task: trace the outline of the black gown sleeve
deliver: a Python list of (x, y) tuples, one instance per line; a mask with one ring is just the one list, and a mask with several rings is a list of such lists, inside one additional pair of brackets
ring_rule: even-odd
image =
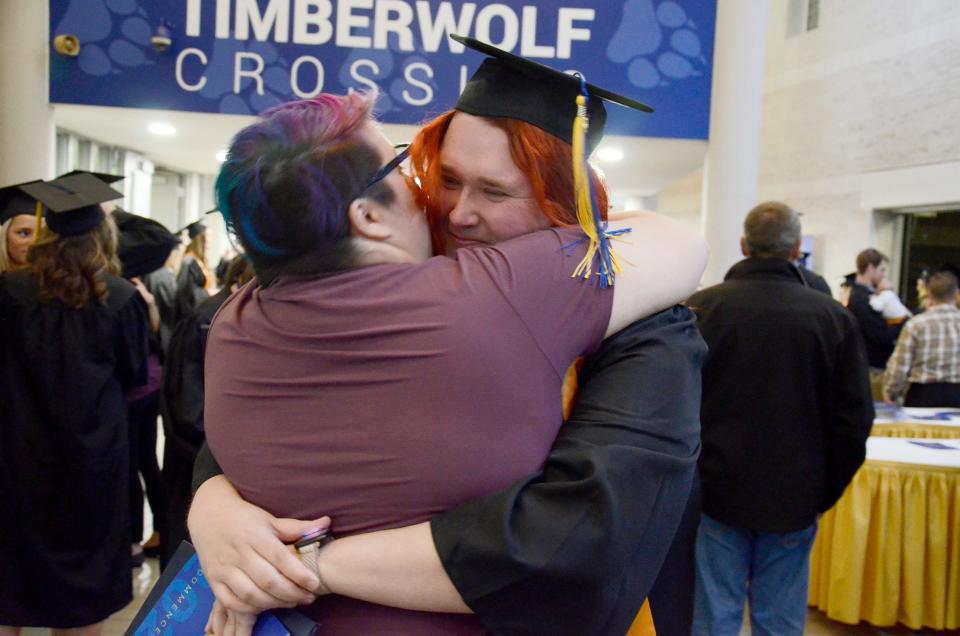
[(467, 604), (493, 633), (621, 634), (627, 631), (656, 577), (671, 544), (689, 496), (700, 448), (701, 367), (707, 348), (697, 329), (692, 311), (676, 307), (636, 323), (605, 341), (598, 352), (586, 360), (580, 372), (580, 393), (571, 418), (564, 424), (542, 471), (529, 476), (503, 491), (468, 502), (431, 520), (432, 535), (444, 568)]
[(193, 256), (185, 258), (177, 278), (175, 301), (175, 320), (179, 322), (191, 316), (199, 304), (209, 297), (205, 289), (206, 277), (200, 265)]
[(223, 470), (219, 465), (213, 455), (206, 441), (204, 441), (199, 450), (194, 463), (192, 483), (191, 486), (192, 492), (194, 495), (201, 485), (211, 478), (223, 474)]
[(115, 329), (112, 334), (116, 361), (116, 374), (125, 393), (131, 389), (146, 384), (148, 380), (147, 359), (149, 355), (149, 343), (151, 331), (147, 305), (139, 293), (133, 293), (124, 305), (118, 309), (115, 319)]

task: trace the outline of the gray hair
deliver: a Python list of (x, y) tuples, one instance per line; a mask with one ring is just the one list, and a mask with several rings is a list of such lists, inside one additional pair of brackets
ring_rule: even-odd
[(773, 201), (757, 204), (748, 214), (744, 222), (744, 237), (750, 257), (762, 258), (778, 258), (789, 259), (794, 246), (801, 237), (801, 225), (798, 213), (784, 203)]

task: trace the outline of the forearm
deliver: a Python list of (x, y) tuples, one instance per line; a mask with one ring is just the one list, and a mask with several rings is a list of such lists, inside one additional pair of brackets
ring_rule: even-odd
[(435, 548), (428, 521), (416, 525), (340, 538), (330, 543), (320, 551), (318, 562), (319, 573), (325, 585), (334, 593), (378, 604), (412, 610), (455, 613), (471, 613), (445, 571)]
[(160, 326), (160, 316), (159, 311), (155, 303), (148, 303), (148, 314), (152, 333), (158, 333)]
[[(378, 604), (420, 611), (463, 613), (470, 612), (444, 570), (434, 545), (428, 522), (415, 525), (340, 538), (330, 543), (321, 550), (318, 560), (318, 568), (324, 584), (334, 593)], [(200, 471), (204, 480), (196, 485), (195, 499), (188, 520), (191, 533), (199, 538), (209, 535), (210, 526), (231, 515), (238, 505), (250, 508), (239, 496), (224, 475), (212, 475), (207, 471)], [(205, 547), (211, 541), (203, 541)]]

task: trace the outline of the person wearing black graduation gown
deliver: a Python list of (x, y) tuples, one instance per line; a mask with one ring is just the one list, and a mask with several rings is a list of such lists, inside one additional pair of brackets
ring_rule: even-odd
[(802, 266), (797, 266), (801, 276), (810, 288), (832, 297), (832, 291), (829, 285), (823, 277), (816, 273)]
[(204, 255), (206, 247), (206, 227), (198, 221), (191, 224), (186, 228), (190, 242), (188, 246), (177, 277), (177, 288), (175, 302), (175, 323), (191, 315), (194, 310), (198, 305), (209, 297), (207, 290), (214, 284), (206, 264)]
[[(131, 458), (129, 476), (130, 480), (131, 542), (133, 566), (139, 566), (143, 563), (145, 552), (140, 545), (143, 540), (144, 522), (144, 490), (147, 496), (153, 516), (154, 532), (147, 544), (148, 549), (158, 550), (158, 529), (164, 525), (165, 504), (156, 452), (157, 424), (159, 409), (160, 366), (163, 348), (163, 306), (147, 287), (146, 297), (151, 310), (159, 313), (150, 342), (150, 354), (148, 360), (148, 379), (146, 385), (134, 387), (126, 397), (127, 404)], [(101, 204), (111, 217), (117, 229), (117, 255), (124, 278), (134, 281), (161, 267), (180, 241), (159, 222), (122, 210), (111, 201)], [(108, 186), (124, 178), (119, 175), (75, 170), (63, 176), (82, 174), (91, 175)]]
[(136, 215), (116, 207), (112, 212), (112, 216), (117, 226), (119, 237), (118, 255), (123, 266), (123, 275), (127, 278), (139, 277), (155, 299), (160, 318), (160, 328), (159, 333), (161, 349), (165, 351), (175, 324), (176, 274), (166, 266), (172, 254), (180, 243), (180, 239), (155, 220)]
[[(11, 626), (82, 627), (95, 625), (130, 602), (132, 594), (127, 486), (129, 456), (124, 392), (145, 381), (148, 325), (147, 305), (132, 284), (108, 273), (115, 246), (115, 236), (97, 203), (106, 199), (91, 176), (58, 180), (59, 191), (33, 187), (28, 194), (44, 201), (48, 226), (31, 252), (31, 269), (0, 275), (0, 333), (17, 335), (0, 339), (0, 453), (0, 495), (5, 507), (0, 519), (0, 624)], [(53, 270), (88, 285), (85, 299), (48, 283)], [(69, 243), (84, 255), (79, 260), (63, 256), (61, 248)], [(80, 276), (80, 261), (90, 265), (88, 278)]]
[[(443, 566), (465, 601), (490, 630), (499, 633), (624, 633), (629, 627), (658, 574), (685, 510), (690, 530), (674, 556), (686, 564), (682, 599), (664, 598), (664, 606), (678, 600), (686, 609), (670, 607), (670, 613), (687, 615), (663, 622), (677, 627), (661, 630), (656, 606), (651, 599), (659, 634), (689, 632), (692, 580), (692, 535), (696, 529), (698, 504), (690, 498), (699, 446), (699, 367), (706, 349), (687, 310), (678, 308), (659, 315), (614, 338), (605, 347), (605, 354), (589, 358), (573, 415), (563, 427), (544, 470), (518, 482), (506, 491), (482, 498), (436, 517), (430, 525)], [(199, 454), (195, 485), (220, 472), (207, 448)], [(670, 591), (678, 589), (671, 580)]]
[(198, 452), (205, 439), (203, 421), (204, 396), (203, 367), (206, 336), (214, 315), (234, 290), (252, 277), (252, 269), (241, 255), (232, 259), (224, 278), (224, 286), (218, 293), (204, 301), (187, 317), (178, 324), (171, 338), (164, 367), (161, 390), (162, 395), (165, 442), (163, 456), (162, 481), (166, 507), (164, 527), (161, 536), (160, 564), (163, 569), (182, 541), (188, 539), (186, 519), (192, 497), (191, 485), (194, 463)]

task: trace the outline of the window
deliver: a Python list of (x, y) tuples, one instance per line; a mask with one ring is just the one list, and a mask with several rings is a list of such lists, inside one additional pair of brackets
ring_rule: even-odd
[(810, 31), (816, 29), (819, 23), (819, 10), (820, 4), (819, 0), (807, 0), (806, 25), (806, 31)]

